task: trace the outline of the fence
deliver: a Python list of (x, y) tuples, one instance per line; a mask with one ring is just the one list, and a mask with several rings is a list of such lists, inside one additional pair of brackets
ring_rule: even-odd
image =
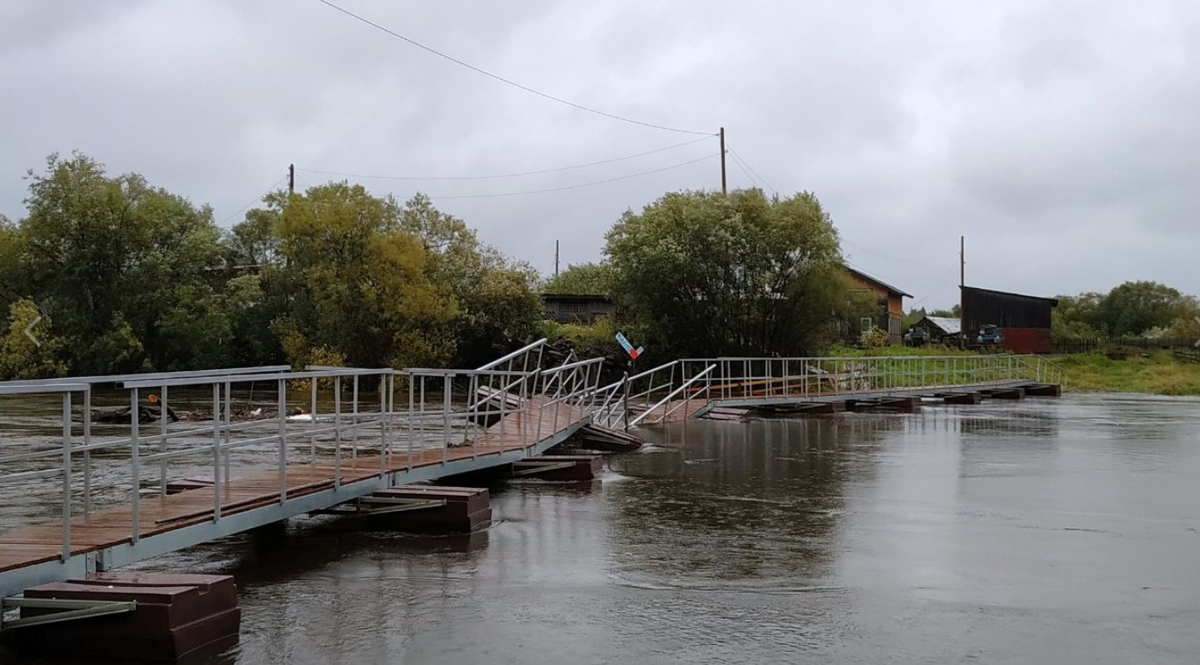
[(1060, 354), (1070, 354), (1102, 352), (1124, 348), (1129, 348), (1147, 350), (1168, 350), (1194, 348), (1196, 339), (1174, 338), (1114, 337), (1070, 338), (1056, 337), (1051, 340), (1051, 353)]

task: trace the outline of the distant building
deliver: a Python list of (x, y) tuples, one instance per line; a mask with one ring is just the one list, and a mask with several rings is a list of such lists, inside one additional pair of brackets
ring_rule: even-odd
[(1011, 293), (973, 287), (962, 286), (961, 291), (962, 327), (968, 343), (973, 342), (980, 329), (989, 325), (998, 326), (1003, 338), (1003, 347), (1015, 353), (1049, 353), (1051, 349), (1051, 312), (1057, 305), (1057, 299)]
[(595, 294), (542, 294), (545, 318), (560, 323), (575, 323), (590, 324), (598, 318), (605, 317), (615, 320), (617, 312), (616, 304), (607, 296)]
[(913, 296), (901, 290), (853, 268), (846, 266), (847, 271), (856, 289), (870, 292), (877, 296), (880, 307), (879, 315), (871, 320), (872, 324), (888, 332), (890, 342), (894, 344), (900, 343), (902, 338), (903, 298)]
[(912, 327), (922, 328), (930, 333), (930, 339), (934, 341), (940, 341), (952, 338), (957, 339), (961, 333), (961, 320), (958, 318), (930, 316), (925, 316)]

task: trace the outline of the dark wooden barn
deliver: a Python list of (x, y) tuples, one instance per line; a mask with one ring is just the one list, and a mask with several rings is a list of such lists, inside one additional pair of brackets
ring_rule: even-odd
[(970, 341), (984, 326), (995, 325), (1001, 329), (1004, 347), (1016, 353), (1049, 353), (1051, 349), (1051, 311), (1058, 304), (1055, 299), (963, 286), (961, 290), (962, 330)]

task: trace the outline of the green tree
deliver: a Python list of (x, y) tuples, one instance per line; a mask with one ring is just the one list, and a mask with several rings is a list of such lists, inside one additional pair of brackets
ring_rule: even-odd
[(494, 356), (497, 350), (508, 346), (510, 341), (527, 339), (537, 331), (542, 311), (541, 301), (537, 291), (537, 273), (527, 264), (510, 261), (495, 249), (481, 242), (474, 231), (461, 220), (435, 208), (428, 197), (418, 194), (406, 203), (400, 213), (400, 228), (418, 238), (427, 255), (426, 274), (430, 282), (447, 287), (456, 308), (451, 330), (456, 342), (456, 359), (462, 364), (475, 364)]
[(1100, 305), (1104, 298), (1104, 294), (1090, 292), (1072, 296), (1057, 296), (1058, 304), (1052, 311), (1052, 336), (1063, 338), (1093, 338), (1101, 335), (1099, 328), (1104, 326), (1100, 319)]
[(570, 265), (558, 274), (547, 279), (542, 288), (542, 293), (553, 294), (590, 295), (610, 295), (611, 268), (607, 264), (599, 263), (584, 263)]
[(418, 238), (400, 228), (400, 208), (392, 198), (374, 198), (362, 186), (333, 183), (308, 189), (303, 195), (272, 195), (267, 201), (279, 215), (277, 229), (281, 250), (295, 291), (290, 295), (288, 315), (273, 324), (291, 361), (298, 364), (306, 362), (317, 350), (337, 355), (353, 366), (401, 366), (413, 363), (440, 365), (453, 355), (454, 341), (449, 325), (457, 313), (448, 286), (429, 281), (426, 272), (427, 255)]
[(183, 319), (199, 330), (220, 329), (220, 315), (212, 305), (220, 284), (221, 246), (208, 207), (196, 207), (184, 198), (151, 186), (138, 174), (109, 177), (100, 163), (77, 153), (67, 160), (51, 154), (43, 174), (29, 173), (28, 217), (21, 222), (21, 270), (26, 292), (55, 316), (53, 333), (63, 339), (63, 359), (73, 371), (84, 373), (122, 372), (154, 367), (168, 369), (191, 367), (198, 362), (218, 362), (221, 358), (206, 351), (199, 355), (174, 335)]
[[(51, 321), (41, 313), (34, 302), (28, 299), (18, 299), (9, 306), (7, 319), (0, 331), (0, 379), (36, 379), (63, 376), (66, 371), (64, 364), (56, 357), (62, 342), (47, 332), (51, 327)], [(33, 339), (25, 333), (29, 326), (37, 323), (31, 332)]]
[(1099, 303), (1095, 314), (1102, 330), (1112, 336), (1140, 335), (1151, 329), (1169, 327), (1179, 314), (1184, 297), (1178, 290), (1152, 281), (1124, 282), (1113, 289)]
[(646, 330), (648, 344), (668, 355), (794, 355), (818, 352), (835, 338), (839, 306), (847, 301), (847, 285), (836, 231), (815, 196), (806, 192), (784, 199), (768, 200), (759, 190), (739, 190), (727, 195), (704, 192), (674, 192), (645, 207), (641, 213), (626, 212), (608, 233), (605, 252), (613, 268), (613, 294), (634, 320)]

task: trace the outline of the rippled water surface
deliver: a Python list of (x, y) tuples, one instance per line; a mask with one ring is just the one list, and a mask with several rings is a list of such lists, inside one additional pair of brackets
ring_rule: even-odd
[(354, 523), (314, 517), (153, 560), (145, 568), (182, 572), (225, 572), (237, 575), (243, 614), (242, 644), (220, 660), (231, 663), (1120, 663), (1194, 663), (1200, 661), (1200, 401), (1124, 396), (1075, 396), (963, 407), (929, 406), (916, 414), (847, 415), (808, 420), (695, 421), (643, 432), (652, 443), (637, 453), (611, 457), (603, 479), (583, 485), (514, 484), (492, 487), (496, 526), (469, 538), (417, 538), (359, 530)]

